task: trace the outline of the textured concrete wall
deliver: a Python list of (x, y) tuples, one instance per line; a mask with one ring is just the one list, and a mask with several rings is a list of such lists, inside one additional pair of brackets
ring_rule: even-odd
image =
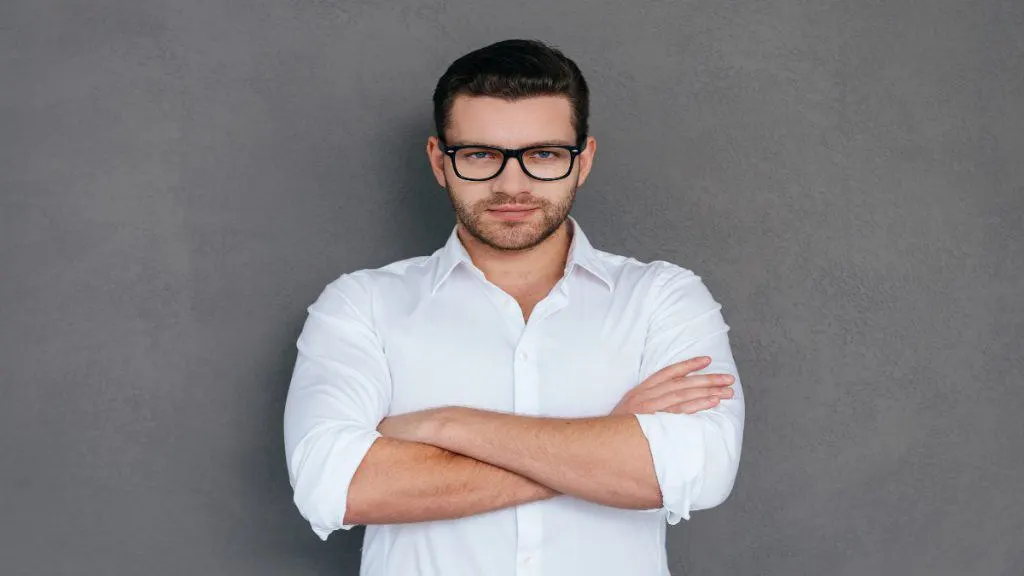
[(318, 541), (291, 504), (280, 433), (283, 402), (305, 309), (326, 283), (346, 271), (432, 252), (454, 224), (449, 203), (430, 175), (422, 147), (431, 130), (430, 92), (449, 61), (472, 49), (508, 37), (534, 37), (556, 44), (579, 63), (592, 87), (596, 165), (573, 211), (598, 248), (639, 258), (671, 260), (700, 273), (724, 308), (748, 400), (744, 461), (731, 499), (668, 532), (674, 575), (1018, 575), (1024, 573), (1024, 367), (1024, 2), (802, 2), (795, 0), (716, 2), (308, 2), (197, 0), (9, 0), (0, 4), (0, 568), (4, 575), (357, 574), (361, 530)]

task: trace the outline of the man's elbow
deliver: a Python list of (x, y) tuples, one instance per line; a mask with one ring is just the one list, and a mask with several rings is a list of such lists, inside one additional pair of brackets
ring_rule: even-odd
[[(304, 440), (291, 455), (290, 464), (293, 501), (301, 516), (308, 521), (315, 532), (323, 538), (327, 533), (340, 528), (347, 528), (359, 523), (360, 511), (367, 509), (362, 504), (363, 498), (350, 493), (353, 487), (358, 491), (359, 485), (353, 486), (355, 471), (375, 439), (374, 434), (365, 434), (352, 437), (338, 433), (330, 434), (312, 435)], [(348, 510), (350, 501), (356, 501), (355, 510)]]
[(708, 428), (709, 432), (706, 436), (705, 457), (700, 486), (692, 502), (691, 509), (707, 509), (716, 507), (725, 502), (733, 491), (738, 472), (742, 447), (742, 422), (724, 418), (708, 418), (708, 422), (715, 425)]
[(737, 476), (739, 459), (736, 451), (734, 456), (724, 457), (725, 451), (720, 451), (711, 456), (705, 463), (703, 469), (697, 477), (681, 486), (678, 491), (671, 494), (671, 502), (666, 501), (666, 506), (671, 510), (675, 510), (685, 516), (691, 511), (711, 509), (723, 504), (732, 493)]
[(354, 524), (349, 521), (351, 515), (347, 509), (347, 490), (343, 477), (339, 477), (336, 473), (337, 468), (307, 459), (305, 463), (292, 477), (293, 495), (293, 502), (299, 513), (310, 525), (313, 530), (323, 538), (329, 533), (342, 527), (343, 524)]
[(310, 525), (314, 532), (321, 534), (328, 533), (340, 528), (341, 524), (338, 520), (339, 515), (344, 513), (325, 498), (296, 490), (293, 500), (300, 514)]
[(716, 507), (724, 503), (732, 493), (735, 482), (736, 474), (735, 468), (712, 476), (706, 479), (699, 492), (694, 499), (690, 508), (692, 510), (703, 510)]

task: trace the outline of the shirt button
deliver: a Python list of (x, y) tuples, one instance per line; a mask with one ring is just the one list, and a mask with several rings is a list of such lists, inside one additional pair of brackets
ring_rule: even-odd
[(528, 359), (528, 355), (526, 351), (524, 350), (519, 352), (519, 358), (524, 361)]

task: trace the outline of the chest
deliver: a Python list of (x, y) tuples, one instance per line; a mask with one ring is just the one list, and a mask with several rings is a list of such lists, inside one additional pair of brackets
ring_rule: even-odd
[(464, 298), (458, 302), (436, 302), (392, 323), (385, 341), (392, 386), (391, 415), (442, 406), (462, 406), (521, 414), (566, 417), (600, 416), (607, 414), (638, 380), (646, 325), (637, 307), (596, 294), (565, 301), (500, 299)]

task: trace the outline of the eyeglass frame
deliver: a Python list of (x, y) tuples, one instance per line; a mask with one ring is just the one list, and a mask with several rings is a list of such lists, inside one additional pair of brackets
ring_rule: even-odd
[[(541, 181), (556, 181), (565, 179), (571, 174), (574, 167), (576, 157), (581, 154), (582, 148), (577, 145), (549, 144), (535, 145), (521, 148), (511, 149), (492, 146), (471, 144), (450, 146), (443, 139), (439, 138), (444, 153), (451, 158), (453, 170), (460, 179), (478, 182), (492, 180), (501, 174), (510, 158), (515, 158), (523, 171), (528, 177)], [(570, 154), (570, 164), (565, 175), (554, 178), (542, 178), (534, 176), (526, 167), (522, 155), (527, 151), (539, 148), (558, 148), (567, 150)], [(478, 148), (502, 152), (503, 160), (501, 165), (495, 174), (487, 178), (466, 178), (459, 172), (455, 158), (455, 154), (460, 150), (468, 148)]]

